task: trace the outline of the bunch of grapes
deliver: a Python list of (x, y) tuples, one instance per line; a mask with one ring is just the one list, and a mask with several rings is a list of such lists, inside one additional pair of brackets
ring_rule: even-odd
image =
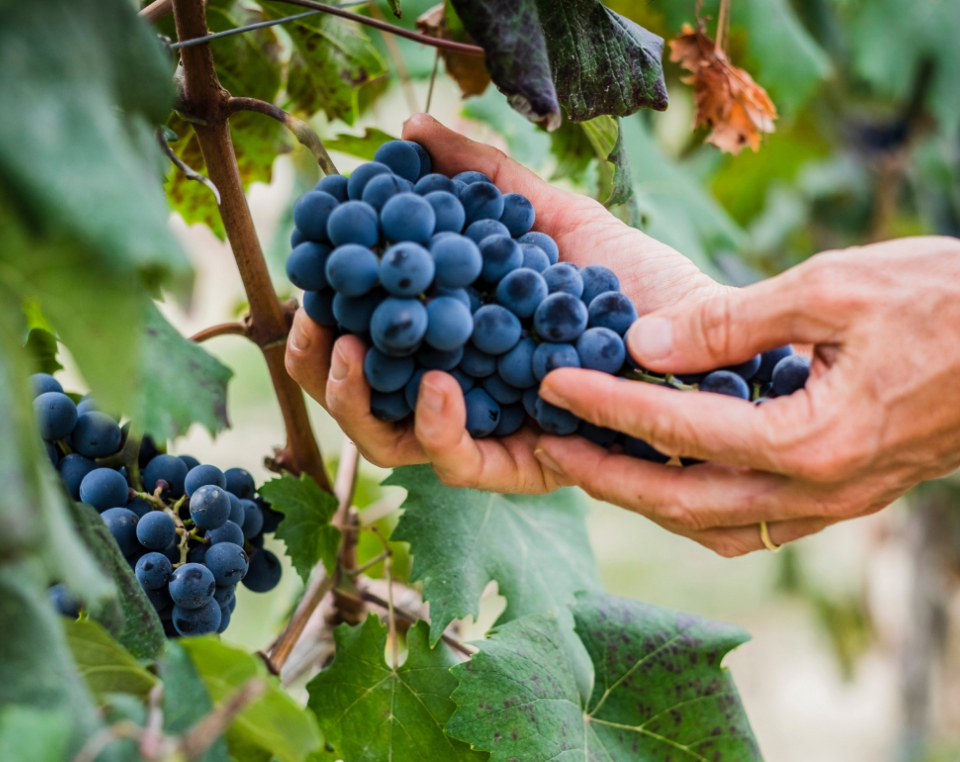
[[(189, 455), (175, 456), (159, 452), (153, 440), (146, 435), (141, 442), (133, 478), (125, 466), (113, 467), (97, 462), (121, 452), (129, 432), (129, 422), (122, 429), (114, 417), (99, 411), (89, 395), (76, 405), (57, 380), (45, 373), (32, 376), (36, 419), (49, 456), (70, 496), (95, 508), (110, 531), (171, 638), (225, 631), (236, 605), (235, 589), (240, 582), (254, 592), (268, 592), (279, 583), (282, 568), (276, 556), (264, 546), (264, 534), (274, 532), (283, 516), (257, 495), (254, 479), (246, 470), (234, 467), (224, 472)], [(77, 616), (80, 606), (63, 585), (53, 585), (49, 594), (55, 606), (63, 615)]]
[(621, 292), (618, 277), (607, 267), (560, 262), (558, 245), (549, 235), (532, 231), (536, 217), (532, 203), (520, 193), (503, 194), (485, 174), (470, 170), (451, 178), (431, 172), (432, 162), (425, 149), (412, 141), (390, 141), (378, 148), (373, 161), (360, 166), (349, 176), (328, 176), (296, 201), (287, 275), (304, 292), (303, 307), (314, 322), (362, 337), (369, 347), (363, 366), (371, 390), (371, 413), (387, 422), (403, 420), (415, 408), (422, 376), (429, 370), (447, 371), (459, 382), (465, 397), (468, 431), (473, 438), (510, 435), (530, 418), (546, 432), (557, 435), (579, 434), (604, 447), (619, 445), (633, 456), (664, 462), (669, 459), (642, 441), (591, 424), (539, 397), (539, 383), (552, 370), (563, 367), (585, 368), (684, 389), (713, 392), (759, 401), (795, 391), (805, 384), (810, 362), (785, 345), (737, 366), (690, 376), (666, 376), (644, 372), (627, 353), (623, 337), (638, 314), (629, 298)]

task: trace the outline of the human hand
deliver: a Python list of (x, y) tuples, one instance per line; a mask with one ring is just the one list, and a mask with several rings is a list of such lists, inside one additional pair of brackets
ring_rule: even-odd
[[(466, 432), (463, 395), (453, 376), (434, 370), (423, 377), (414, 421), (383, 423), (370, 414), (370, 389), (363, 376), (362, 365), (366, 348), (360, 339), (347, 335), (334, 342), (334, 332), (313, 323), (301, 309), (297, 313), (287, 346), (286, 363), (290, 375), (331, 414), (367, 459), (381, 467), (430, 462), (441, 480), (453, 486), (467, 486), (505, 493), (543, 493), (569, 482), (550, 469), (544, 469), (533, 453), (540, 430), (527, 425), (506, 438), (475, 440)], [(487, 174), (502, 191), (523, 193), (533, 203), (537, 216), (534, 229), (554, 237), (560, 248), (561, 259), (581, 265), (602, 264), (616, 272), (623, 291), (633, 300), (639, 314), (718, 293), (723, 289), (677, 251), (622, 223), (597, 202), (585, 196), (556, 189), (497, 150), (452, 132), (430, 117), (422, 114), (413, 116), (404, 126), (403, 137), (423, 144), (433, 159), (433, 171), (451, 176), (471, 168)]]
[(757, 524), (766, 520), (773, 543), (785, 543), (820, 530), (830, 524), (876, 512), (923, 480), (944, 476), (960, 463), (960, 241), (928, 236), (821, 254), (773, 279), (708, 299), (662, 309), (635, 322), (626, 337), (631, 354), (646, 368), (660, 372), (699, 372), (745, 361), (755, 354), (790, 342), (815, 345), (811, 373), (805, 389), (757, 406), (717, 394), (681, 392), (583, 370), (561, 369), (546, 376), (540, 390), (543, 398), (593, 422), (647, 440), (662, 453), (711, 461), (681, 470), (606, 452), (580, 438), (542, 437), (536, 455), (562, 479), (571, 479), (593, 496), (643, 514), (668, 529), (691, 538), (727, 557), (763, 548)]

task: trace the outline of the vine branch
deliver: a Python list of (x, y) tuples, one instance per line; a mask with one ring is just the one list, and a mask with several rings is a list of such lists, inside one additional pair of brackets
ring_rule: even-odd
[(214, 325), (201, 330), (190, 337), (190, 340), (196, 343), (201, 343), (209, 339), (220, 336), (229, 335), (238, 335), (250, 338), (248, 326), (240, 322), (231, 322)]
[(220, 193), (214, 184), (206, 177), (190, 167), (178, 156), (169, 144), (165, 137), (162, 129), (158, 128), (156, 134), (157, 140), (163, 152), (174, 165), (183, 172), (188, 179), (199, 182), (209, 188), (214, 195), (218, 205), (220, 204)]

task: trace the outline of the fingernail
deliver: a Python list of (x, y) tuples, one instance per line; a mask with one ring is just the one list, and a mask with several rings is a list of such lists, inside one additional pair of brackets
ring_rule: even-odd
[(349, 364), (343, 352), (342, 348), (338, 342), (334, 347), (331, 360), (330, 379), (336, 382), (340, 382), (347, 378), (349, 371)]
[(294, 320), (288, 339), (288, 343), (296, 352), (305, 352), (309, 349), (311, 342), (310, 335), (303, 329), (301, 321), (299, 318)]
[(542, 448), (537, 448), (534, 452), (535, 457), (544, 465), (551, 470), (559, 474), (564, 475), (564, 471), (558, 463)]
[(672, 324), (670, 319), (662, 317), (652, 317), (637, 321), (631, 329), (628, 341), (633, 355), (640, 360), (655, 360), (664, 358), (670, 355), (672, 351)]
[(430, 384), (422, 380), (420, 387), (418, 399), (418, 408), (424, 412), (435, 415), (440, 413), (443, 405), (443, 395), (441, 390)]

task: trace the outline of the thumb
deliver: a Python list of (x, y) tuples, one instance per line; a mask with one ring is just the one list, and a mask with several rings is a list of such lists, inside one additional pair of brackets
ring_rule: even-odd
[(633, 358), (643, 367), (657, 372), (690, 373), (707, 371), (747, 361), (756, 354), (789, 343), (817, 344), (836, 342), (844, 324), (844, 317), (836, 304), (829, 305), (818, 285), (819, 279), (809, 279), (802, 268), (741, 289), (730, 289), (708, 298), (678, 304), (646, 315), (634, 322), (626, 337), (627, 346)]

